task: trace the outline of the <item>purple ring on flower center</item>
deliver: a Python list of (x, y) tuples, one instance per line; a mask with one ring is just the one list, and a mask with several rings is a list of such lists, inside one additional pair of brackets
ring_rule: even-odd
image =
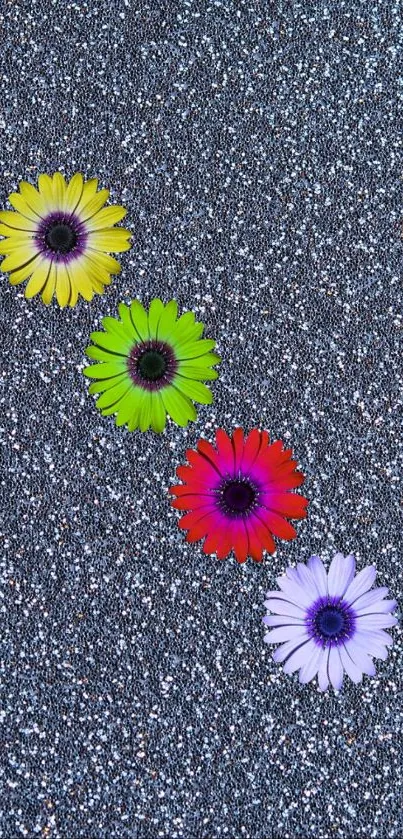
[(155, 340), (148, 340), (135, 345), (131, 351), (128, 360), (128, 370), (133, 383), (143, 389), (150, 391), (157, 391), (170, 384), (174, 378), (178, 365), (173, 349), (167, 344), (161, 341)]
[(87, 240), (87, 233), (85, 225), (78, 217), (73, 214), (57, 211), (49, 214), (41, 220), (37, 232), (35, 236), (35, 240), (39, 247), (40, 253), (55, 261), (62, 261), (67, 263), (81, 255), (84, 251)]
[(332, 647), (341, 645), (354, 636), (356, 629), (356, 615), (350, 604), (338, 597), (327, 596), (317, 599), (307, 612), (305, 618), (308, 633), (315, 643), (322, 647)]
[(249, 515), (251, 511), (256, 505), (258, 494), (258, 490), (248, 477), (239, 476), (238, 478), (227, 479), (217, 488), (218, 498), (218, 505), (221, 511), (227, 516), (231, 518), (241, 518)]

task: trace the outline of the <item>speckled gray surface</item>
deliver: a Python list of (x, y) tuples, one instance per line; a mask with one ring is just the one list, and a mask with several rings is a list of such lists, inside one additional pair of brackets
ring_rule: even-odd
[[(378, 677), (334, 695), (284, 675), (263, 643), (263, 595), (287, 564), (317, 551), (328, 562), (335, 548), (356, 554), (359, 567), (375, 560), (379, 579), (402, 602), (398, 490), (401, 420), (401, 372), (399, 368), (402, 190), (402, 8), (398, 0), (335, 2), (120, 2), (71, 3), (10, 0), (2, 6), (1, 206), (22, 177), (35, 181), (39, 171), (83, 171), (111, 188), (113, 201), (126, 205), (134, 248), (122, 257), (123, 272), (104, 296), (66, 311), (28, 301), (1, 276), (2, 410), (1, 435), (6, 467), (2, 480), (1, 836), (85, 837), (89, 839), (180, 837), (195, 839), (222, 837), (397, 837), (402, 834), (401, 726), (402, 722), (401, 629), (391, 631), (396, 643), (387, 662), (378, 662)], [(290, 442), (306, 475), (305, 494), (311, 499), (309, 519), (298, 525), (298, 540), (279, 544), (277, 554), (260, 565), (218, 561), (185, 544), (165, 494), (186, 449), (219, 425), (265, 426), (273, 436)], [(195, 310), (224, 357), (212, 407), (201, 407), (198, 422), (185, 431), (170, 425), (163, 436), (131, 434), (99, 416), (81, 373), (88, 336), (105, 314), (115, 314), (118, 301), (140, 296), (146, 303), (157, 293)]]

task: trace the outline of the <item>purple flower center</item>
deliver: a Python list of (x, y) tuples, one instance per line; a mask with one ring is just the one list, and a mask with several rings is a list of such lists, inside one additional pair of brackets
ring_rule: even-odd
[(318, 644), (323, 647), (330, 646), (337, 646), (342, 644), (353, 636), (355, 632), (356, 622), (356, 617), (354, 611), (348, 603), (339, 598), (329, 596), (320, 598), (310, 607), (305, 618), (308, 631), (311, 637)]
[(220, 498), (219, 505), (222, 511), (227, 515), (235, 518), (247, 515), (255, 505), (257, 494), (257, 490), (248, 479), (232, 479), (224, 482), (219, 489)]
[(133, 382), (138, 386), (146, 390), (155, 391), (165, 387), (172, 382), (177, 369), (177, 362), (173, 351), (171, 347), (163, 342), (156, 340), (149, 340), (151, 341), (142, 342), (134, 346), (130, 354), (128, 361), (128, 369)]
[(84, 251), (87, 238), (87, 232), (83, 223), (73, 214), (58, 211), (49, 214), (40, 223), (35, 238), (41, 252), (50, 259), (67, 263), (81, 255)]

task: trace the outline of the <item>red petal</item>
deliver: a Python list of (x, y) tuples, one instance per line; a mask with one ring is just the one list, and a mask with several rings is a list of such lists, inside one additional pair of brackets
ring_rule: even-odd
[(244, 437), (242, 428), (236, 428), (233, 433), (232, 438), (232, 442), (234, 454), (234, 459), (235, 475), (240, 471), (241, 467), (244, 448)]
[[(266, 526), (258, 514), (256, 514), (250, 519), (250, 523), (254, 531), (256, 536), (260, 541), (264, 549), (271, 554), (275, 552), (276, 548), (270, 529)], [(248, 522), (248, 529), (249, 527), (249, 520)]]
[(223, 429), (217, 429), (216, 434), (216, 440), (220, 461), (220, 470), (223, 474), (227, 473), (232, 476), (234, 473), (234, 453), (231, 439)]
[(260, 497), (266, 508), (281, 514), (289, 518), (305, 518), (307, 514), (306, 508), (308, 504), (308, 499), (296, 494), (290, 493), (262, 493)]
[(230, 552), (232, 548), (232, 539), (231, 534), (228, 529), (223, 528), (218, 535), (217, 542), (216, 554), (218, 559), (223, 559), (227, 557)]
[(210, 492), (203, 484), (196, 484), (192, 482), (192, 483), (173, 486), (168, 489), (169, 494), (178, 496), (179, 497), (187, 495), (193, 495), (210, 497), (212, 499), (216, 498), (215, 497), (214, 493)]
[(272, 511), (267, 510), (262, 514), (262, 518), (273, 534), (279, 538), (286, 540), (290, 540), (296, 537), (297, 533), (294, 527), (285, 519), (283, 517)]
[(186, 452), (186, 456), (189, 462), (194, 467), (194, 479), (201, 481), (205, 481), (213, 485), (217, 485), (221, 477), (211, 462), (196, 451), (189, 448)]
[(267, 480), (263, 486), (268, 487), (270, 486), (272, 490), (279, 492), (283, 490), (290, 490), (301, 486), (305, 479), (305, 476), (299, 472), (294, 472), (284, 475), (280, 474), (276, 474), (269, 480)]
[(243, 520), (231, 522), (231, 534), (234, 553), (237, 561), (241, 563), (245, 562), (248, 555), (249, 543), (246, 529)]
[(220, 458), (218, 453), (211, 443), (206, 440), (201, 438), (197, 444), (197, 449), (200, 454), (205, 461), (215, 469), (215, 471), (221, 474), (220, 462)]
[(212, 511), (215, 509), (214, 504), (208, 496), (192, 495), (187, 495), (171, 500), (171, 507), (180, 510), (198, 510), (207, 508)]
[(255, 461), (259, 452), (261, 445), (261, 432), (257, 429), (252, 429), (245, 442), (242, 460), (242, 470), (243, 474), (247, 474)]

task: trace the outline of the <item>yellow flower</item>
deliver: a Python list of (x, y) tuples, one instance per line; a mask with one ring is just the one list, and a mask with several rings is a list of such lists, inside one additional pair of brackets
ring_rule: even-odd
[(121, 206), (103, 207), (109, 196), (109, 191), (104, 189), (97, 192), (98, 182), (96, 178), (84, 182), (83, 174), (75, 173), (67, 185), (62, 173), (55, 173), (52, 177), (46, 174), (38, 175), (38, 189), (23, 180), (19, 185), (19, 193), (12, 193), (8, 199), (17, 212), (7, 211), (0, 212), (0, 235), (4, 237), (0, 242), (0, 254), (7, 254), (1, 265), (2, 272), (10, 272), (10, 284), (16, 285), (28, 279), (24, 295), (29, 298), (41, 293), (44, 304), (50, 304), (54, 293), (60, 306), (75, 306), (80, 295), (86, 300), (90, 301), (95, 293), (103, 294), (104, 286), (111, 283), (111, 275), (119, 273), (121, 269), (119, 262), (108, 253), (130, 250), (130, 231), (112, 226), (124, 218), (127, 211)]

